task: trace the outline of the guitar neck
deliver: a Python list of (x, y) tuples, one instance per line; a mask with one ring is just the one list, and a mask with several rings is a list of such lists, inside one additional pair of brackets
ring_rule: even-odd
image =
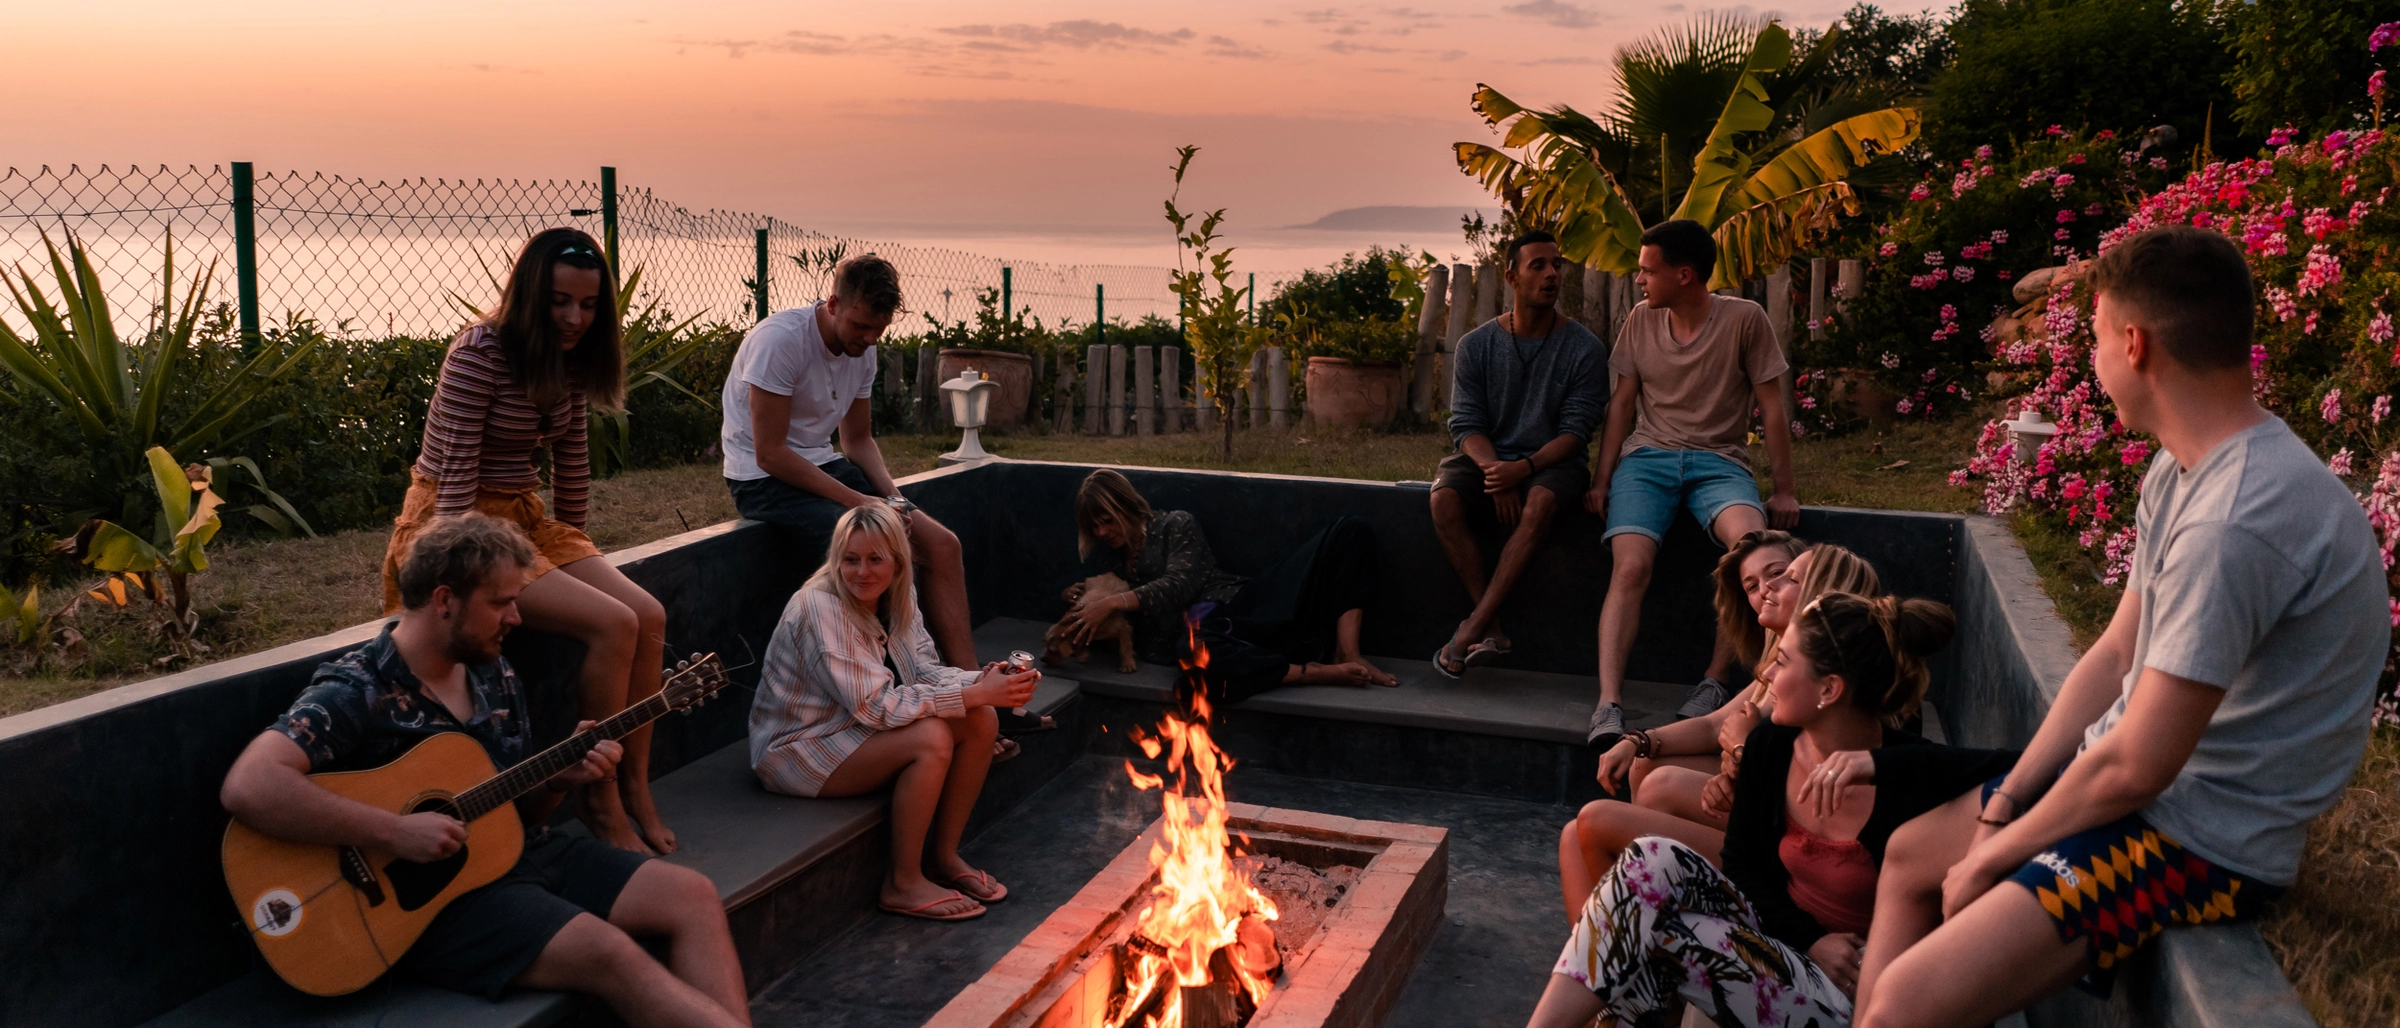
[(455, 801), (461, 821), (470, 822), (536, 788), (558, 774), (580, 763), (599, 741), (619, 739), (672, 710), (664, 691), (660, 692), (527, 759), (459, 795)]

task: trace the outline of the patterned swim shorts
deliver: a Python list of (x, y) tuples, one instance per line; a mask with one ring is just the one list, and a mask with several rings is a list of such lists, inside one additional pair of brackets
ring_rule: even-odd
[(2062, 942), (2089, 939), (2089, 962), (2080, 987), (2107, 998), (2119, 965), (2171, 924), (2199, 925), (2249, 918), (2283, 890), (2254, 881), (2211, 864), (2134, 814), (2061, 840), (2039, 854), (2008, 878), (2029, 890), (2053, 919)]

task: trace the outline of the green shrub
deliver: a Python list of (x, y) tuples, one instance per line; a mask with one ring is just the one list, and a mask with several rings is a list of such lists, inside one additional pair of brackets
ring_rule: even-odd
[(1981, 145), (2039, 141), (2052, 125), (2087, 134), (2110, 129), (2126, 134), (2163, 123), (2175, 126), (2187, 148), (2200, 142), (2214, 110), (2219, 153), (2236, 149), (2223, 141), (2232, 97), (2223, 80), (2233, 61), (2225, 47), (2226, 27), (2208, 0), (1965, 0), (1948, 28), (1956, 57), (1931, 85), (1924, 142), (1940, 158), (1954, 162)]
[(2367, 39), (2379, 21), (2400, 18), (2400, 12), (2383, 0), (2256, 0), (2234, 6), (2228, 42), (2234, 56), (2225, 80), (2238, 101), (2229, 113), (2246, 133), (2256, 137), (2290, 125), (2313, 137), (2335, 129), (2355, 128), (2353, 120), (2367, 94), (2369, 76), (2383, 63), (2367, 47)]

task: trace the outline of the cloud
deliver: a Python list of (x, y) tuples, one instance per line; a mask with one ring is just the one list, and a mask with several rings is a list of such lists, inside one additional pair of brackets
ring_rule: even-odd
[(1507, 6), (1501, 9), (1507, 13), (1541, 21), (1563, 28), (1588, 28), (1599, 23), (1602, 17), (1591, 9), (1561, 0), (1527, 0), (1527, 2)]
[(1204, 52), (1207, 56), (1240, 59), (1263, 59), (1270, 56), (1269, 52), (1262, 48), (1250, 46), (1221, 35), (1211, 35), (1206, 41), (1206, 48)]
[(1397, 48), (1357, 42), (1344, 38), (1324, 44), (1322, 48), (1333, 53), (1348, 55), (1365, 53), (1380, 54), (1387, 54), (1400, 52)]
[(1077, 49), (1177, 46), (1194, 38), (1196, 34), (1187, 27), (1161, 32), (1127, 26), (1120, 23), (1077, 19), (1038, 26), (1023, 23), (1000, 25), (976, 24), (941, 28), (936, 32), (968, 40), (964, 45), (969, 48), (1005, 52), (1026, 52), (1050, 46), (1060, 46)]

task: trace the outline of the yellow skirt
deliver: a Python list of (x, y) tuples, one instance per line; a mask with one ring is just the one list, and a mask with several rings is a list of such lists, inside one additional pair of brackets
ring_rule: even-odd
[[(518, 526), (533, 544), (535, 555), (528, 582), (569, 563), (602, 554), (583, 531), (547, 516), (546, 508), (536, 489), (500, 490), (486, 488), (479, 491), (472, 509)], [(384, 608), (386, 615), (400, 611), (402, 606), (397, 581), (398, 572), (412, 540), (435, 516), (438, 482), (421, 474), (412, 474), (413, 480), (391, 536), (383, 566)]]

